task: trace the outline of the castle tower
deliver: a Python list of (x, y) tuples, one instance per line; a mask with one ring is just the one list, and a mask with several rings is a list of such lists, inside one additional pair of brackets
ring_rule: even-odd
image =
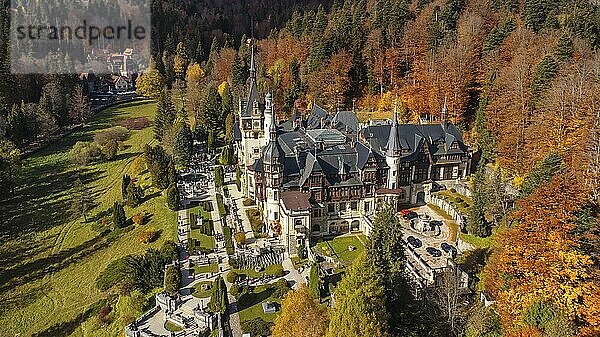
[(389, 168), (388, 174), (387, 185), (387, 189), (394, 189), (398, 188), (399, 165), (399, 161), (402, 151), (399, 139), (398, 130), (397, 111), (395, 111), (393, 121), (391, 126), (389, 138), (386, 147), (386, 162)]
[(272, 94), (270, 92), (265, 95), (264, 123), (264, 146), (268, 145), (270, 138), (270, 132), (271, 128), (274, 118), (274, 114)]
[(270, 228), (273, 223), (279, 221), (279, 199), (280, 185), (282, 178), (282, 174), (281, 170), (282, 166), (283, 153), (277, 142), (277, 128), (274, 114), (271, 114), (269, 130), (269, 140), (267, 145), (264, 150), (263, 156), (263, 160), (265, 179), (265, 201), (263, 207), (264, 210), (263, 215), (265, 222)]

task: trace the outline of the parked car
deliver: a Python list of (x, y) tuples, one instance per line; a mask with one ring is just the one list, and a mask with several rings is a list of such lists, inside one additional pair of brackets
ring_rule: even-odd
[(431, 220), (430, 223), (431, 226), (440, 227), (443, 225), (443, 222), (439, 220)]
[(427, 247), (426, 250), (430, 255), (434, 257), (438, 257), (442, 256), (442, 252), (439, 250), (433, 247)]
[(403, 215), (403, 219), (408, 221), (413, 219), (418, 218), (418, 214), (412, 210), (405, 215)]
[(456, 248), (449, 244), (445, 242), (444, 241), (441, 245), (442, 250), (449, 254), (454, 258), (456, 256), (457, 252)]
[(414, 212), (408, 209), (404, 209), (400, 211), (400, 215), (403, 216), (407, 215), (409, 213)]
[(422, 246), (422, 241), (412, 236), (408, 236), (407, 239), (408, 243), (415, 248), (418, 248)]

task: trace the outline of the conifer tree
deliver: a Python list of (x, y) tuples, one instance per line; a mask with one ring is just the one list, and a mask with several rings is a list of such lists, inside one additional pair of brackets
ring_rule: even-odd
[(384, 283), (379, 272), (372, 262), (367, 260), (365, 253), (360, 256), (347, 271), (335, 291), (335, 304), (330, 313), (330, 322), (326, 337), (361, 337), (365, 336), (382, 337), (389, 336), (387, 324), (389, 316), (385, 303), (386, 292)]
[(556, 55), (559, 61), (564, 62), (572, 59), (574, 52), (574, 47), (573, 42), (570, 37), (566, 34), (562, 34), (559, 39), (556, 50)]
[(165, 131), (172, 126), (175, 119), (177, 113), (170, 94), (166, 89), (161, 94), (158, 100), (156, 114), (154, 129), (154, 137), (159, 140), (162, 140)]
[(208, 308), (211, 312), (225, 314), (227, 311), (228, 303), (227, 292), (227, 288), (222, 276), (219, 276), (213, 281), (211, 297)]
[(112, 217), (113, 223), (116, 228), (122, 228), (126, 227), (127, 221), (124, 208), (120, 202), (115, 202), (113, 206), (113, 213)]
[(469, 209), (469, 214), (467, 224), (467, 232), (470, 234), (481, 237), (489, 236), (488, 225), (485, 215), (486, 199), (485, 176), (485, 166), (481, 165), (472, 177), (471, 195), (472, 203)]
[(87, 221), (87, 213), (93, 206), (89, 193), (86, 187), (83, 183), (79, 177), (75, 182), (73, 192), (72, 211), (74, 215), (83, 216), (86, 223)]
[(126, 200), (127, 198), (127, 191), (129, 186), (131, 182), (131, 179), (129, 175), (128, 174), (124, 174), (122, 178), (122, 184), (121, 188), (122, 194), (122, 200)]
[(174, 149), (174, 155), (179, 165), (187, 166), (190, 162), (193, 151), (193, 143), (191, 131), (187, 123), (183, 123), (183, 124), (177, 133), (176, 138)]
[(167, 204), (168, 208), (175, 211), (179, 209), (179, 205), (180, 199), (179, 201), (179, 196), (176, 185), (173, 183), (167, 188), (166, 193)]

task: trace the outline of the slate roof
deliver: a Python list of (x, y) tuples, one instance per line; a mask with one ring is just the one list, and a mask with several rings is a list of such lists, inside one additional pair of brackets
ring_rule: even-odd
[(240, 129), (240, 125), (239, 121), (234, 122), (233, 131), (234, 140), (237, 141), (241, 141), (242, 139), (242, 135)]
[(333, 118), (331, 122), (331, 126), (336, 129), (343, 132), (356, 133), (359, 129), (359, 124), (358, 119), (354, 111), (339, 111)]
[[(402, 159), (410, 160), (415, 153), (427, 142), (429, 146), (430, 151), (433, 155), (452, 154), (465, 154), (468, 148), (464, 145), (460, 131), (453, 124), (447, 124), (445, 128), (439, 124), (397, 124), (398, 143), (402, 150)], [(384, 156), (386, 152), (390, 138), (391, 125), (372, 125), (365, 128), (361, 131), (367, 141), (375, 151)], [(454, 141), (458, 141), (459, 149), (449, 149)]]
[[(320, 107), (315, 103), (312, 107), (311, 111), (308, 118), (306, 127), (309, 129), (316, 129), (327, 126), (331, 123), (331, 116), (327, 112), (327, 111)], [(322, 120), (325, 125), (320, 125)]]
[(250, 84), (245, 108), (242, 112), (242, 117), (251, 117), (252, 115), (254, 102), (258, 102), (259, 106), (259, 110), (264, 111), (264, 104), (262, 103), (258, 94), (258, 90), (256, 85), (256, 81), (252, 78), (250, 80)]

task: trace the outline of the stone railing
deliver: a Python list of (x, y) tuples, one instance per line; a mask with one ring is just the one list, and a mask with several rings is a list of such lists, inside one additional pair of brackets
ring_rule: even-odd
[(441, 198), (434, 194), (431, 194), (431, 203), (439, 207), (443, 210), (454, 220), (461, 226), (466, 224), (467, 215), (460, 212), (447, 201)]

